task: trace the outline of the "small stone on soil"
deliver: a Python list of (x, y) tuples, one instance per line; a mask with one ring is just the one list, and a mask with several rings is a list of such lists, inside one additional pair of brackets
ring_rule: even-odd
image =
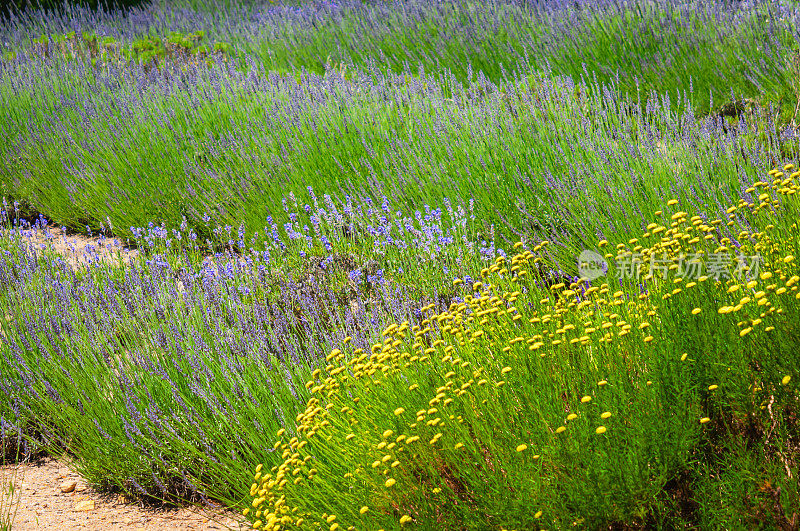
[(75, 511), (90, 511), (95, 509), (95, 500), (83, 500), (75, 505)]

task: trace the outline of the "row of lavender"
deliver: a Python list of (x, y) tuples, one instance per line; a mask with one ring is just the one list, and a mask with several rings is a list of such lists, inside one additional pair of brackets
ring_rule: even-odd
[[(353, 201), (338, 206), (327, 196), (304, 207), (314, 226), (266, 226), (267, 250), (243, 249), (247, 242), (231, 240), (228, 249), (207, 257), (196, 233), (186, 226), (171, 230), (151, 224), (135, 231), (139, 248), (115, 258), (101, 253), (108, 242), (104, 235), (77, 258), (54, 252), (54, 244), (70, 244), (70, 237), (53, 235), (42, 217), (35, 223), (17, 222), (13, 208), (5, 210), (0, 259), (0, 386), (5, 398), (0, 405), (4, 451), (14, 451), (16, 441), (27, 451), (64, 449), (77, 458), (76, 467), (91, 482), (161, 499), (203, 498), (208, 491), (234, 505), (246, 494), (238, 484), (221, 485), (218, 478), (245, 474), (256, 458), (269, 450), (271, 434), (296, 415), (309, 392), (303, 385), (313, 370), (325, 365), (320, 355), (349, 337), (353, 345), (367, 350), (390, 320), (418, 323), (425, 318), (420, 308), (444, 308), (464, 295), (451, 283), (459, 271), (476, 271), (489, 257), (506, 253), (491, 241), (477, 240), (467, 226), (468, 213), (451, 206), (407, 214)], [(331, 247), (325, 233), (348, 219), (350, 239), (362, 242), (348, 251)], [(236, 238), (235, 228), (214, 226), (212, 232)], [(300, 206), (290, 194), (285, 207)]]
[(326, 67), (344, 64), (357, 67), (389, 68), (399, 72), (408, 64), (431, 71), (449, 70), (461, 80), (480, 70), (496, 82), (515, 69), (552, 68), (558, 73), (576, 77), (586, 70), (597, 73), (604, 82), (616, 78), (631, 89), (639, 79), (647, 90), (667, 91), (688, 83), (693, 78), (701, 94), (726, 92), (731, 88), (739, 94), (772, 91), (788, 78), (783, 65), (784, 54), (796, 49), (793, 29), (799, 16), (793, 1), (781, 0), (690, 2), (671, 0), (624, 2), (617, 0), (495, 0), (475, 3), (463, 0), (413, 1), (308, 0), (303, 2), (230, 0), (223, 3), (195, 0), (162, 4), (154, 3), (122, 12), (94, 11), (70, 5), (60, 13), (29, 12), (0, 25), (0, 44), (12, 55), (43, 34), (89, 31), (128, 42), (145, 35), (204, 30), (212, 40), (229, 42), (245, 56), (250, 56), (272, 70), (292, 71), (303, 69), (322, 73)]
[[(358, 79), (347, 79), (339, 73), (286, 77), (257, 68), (242, 71), (227, 63), (188, 73), (146, 72), (128, 67), (109, 67), (105, 73), (92, 73), (89, 65), (64, 65), (30, 59), (26, 64), (4, 67), (0, 95), (7, 103), (0, 129), (8, 140), (0, 167), (2, 190), (70, 228), (96, 230), (110, 222), (120, 237), (132, 237), (128, 227), (143, 226), (155, 218), (174, 228), (185, 220), (204, 240), (225, 241), (209, 231), (206, 220), (242, 228), (248, 240), (271, 218), (280, 225), (291, 220), (280, 204), (285, 190), (296, 190), (300, 201), (313, 201), (310, 194), (299, 192), (310, 186), (345, 203), (347, 197), (387, 201), (389, 210), (441, 203), (447, 197), (466, 209), (472, 200), (486, 233), (494, 223), (509, 242), (520, 233), (581, 248), (593, 237), (611, 237), (658, 209), (664, 197), (675, 194), (710, 212), (742, 193), (758, 172), (797, 151), (797, 136), (766, 103), (732, 118), (694, 115), (692, 92), (627, 98), (617, 88), (534, 73), (496, 84), (483, 77), (469, 85), (425, 75), (359, 73)], [(40, 78), (58, 79), (58, 90), (36, 90)], [(297, 219), (312, 222), (303, 210)]]
[[(280, 224), (288, 220), (277, 205), (285, 190), (315, 189), (338, 197), (389, 197), (392, 208), (441, 203), (444, 197), (475, 198), (482, 218), (501, 227), (510, 240), (514, 230), (565, 241), (580, 235), (607, 235), (657, 209), (658, 199), (676, 189), (711, 207), (737, 194), (748, 181), (798, 149), (793, 130), (784, 127), (794, 108), (791, 61), (796, 44), (790, 28), (798, 13), (780, 3), (704, 4), (699, 10), (675, 1), (636, 4), (526, 2), (373, 4), (312, 2), (299, 8), (282, 5), (234, 5), (215, 12), (154, 6), (121, 14), (79, 10), (5, 22), (1, 39), (12, 54), (0, 63), (0, 131), (5, 137), (0, 164), (1, 191), (73, 229), (98, 228), (110, 218), (121, 236), (131, 236), (126, 228), (160, 220), (175, 228), (184, 217), (201, 234), (205, 213), (222, 225), (240, 226), (251, 236), (270, 215)], [(154, 69), (141, 64), (45, 56), (29, 42), (34, 34), (89, 30), (127, 41), (145, 33), (202, 30), (239, 48), (228, 60), (217, 56), (211, 66), (165, 63)], [(630, 47), (607, 57), (591, 57), (618, 40)], [(704, 113), (723, 104), (733, 108), (739, 119)], [(261, 60), (259, 53), (273, 54), (288, 45), (284, 63)], [(393, 43), (379, 58), (364, 54), (386, 38)], [(756, 109), (747, 117), (742, 96), (757, 96)], [(597, 222), (592, 213), (610, 211), (616, 223)], [(476, 45), (503, 55), (479, 59)], [(445, 57), (450, 46), (474, 52)], [(574, 57), (557, 47), (577, 42)], [(537, 58), (522, 61), (522, 48)], [(328, 52), (311, 49), (328, 42)]]

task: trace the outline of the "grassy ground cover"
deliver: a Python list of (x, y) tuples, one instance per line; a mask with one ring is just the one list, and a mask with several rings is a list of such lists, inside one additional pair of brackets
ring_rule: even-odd
[[(42, 451), (65, 454), (91, 483), (153, 501), (222, 501), (256, 529), (328, 529), (737, 528), (794, 529), (798, 523), (798, 405), (797, 132), (797, 7), (790, 3), (574, 2), (382, 2), (226, 3), (217, 9), (201, 1), (111, 12), (71, 8), (62, 13), (29, 14), (0, 23), (0, 190), (5, 197), (0, 222), (0, 435), (5, 456)], [(49, 247), (31, 243), (52, 224), (126, 241), (140, 252), (134, 259), (74, 269)]]

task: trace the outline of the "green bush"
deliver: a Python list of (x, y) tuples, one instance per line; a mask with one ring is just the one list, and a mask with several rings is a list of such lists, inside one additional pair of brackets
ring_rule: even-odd
[[(396, 529), (412, 523), (424, 529), (515, 529), (636, 526), (659, 528), (781, 527), (792, 521), (792, 508), (798, 507), (797, 430), (800, 320), (797, 213), (797, 179), (773, 170), (770, 182), (758, 182), (751, 190), (754, 201), (741, 200), (729, 209), (730, 222), (748, 222), (753, 230), (739, 233), (738, 242), (719, 237), (717, 227), (726, 222), (680, 211), (674, 199), (640, 238), (620, 243), (605, 258), (642, 257), (642, 276), (617, 288), (616, 282), (593, 285), (585, 279), (542, 289), (533, 282), (544, 243), (507, 258), (499, 257), (447, 312), (435, 313), (431, 304), (421, 325), (391, 324), (368, 353), (345, 344), (331, 352), (306, 386), (312, 394), (305, 411), (278, 433), (274, 454), (255, 469), (251, 505), (243, 511), (255, 528)], [(758, 255), (762, 262), (758, 270), (749, 261), (737, 279), (708, 274), (696, 277), (671, 267), (666, 272), (650, 266), (650, 256), (682, 263), (686, 255), (729, 261)]]

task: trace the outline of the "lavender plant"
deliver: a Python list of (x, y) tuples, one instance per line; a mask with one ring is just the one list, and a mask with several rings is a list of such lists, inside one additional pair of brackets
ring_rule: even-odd
[[(10, 226), (2, 240), (0, 307), (9, 324), (4, 327), (2, 381), (6, 397), (0, 411), (17, 430), (37, 431), (39, 443), (70, 453), (78, 471), (95, 484), (168, 500), (213, 498), (239, 503), (246, 492), (222, 477), (238, 467), (244, 475), (250, 462), (267, 449), (265, 435), (295, 416), (307, 394), (301, 383), (323, 362), (318, 352), (344, 340), (365, 346), (390, 319), (420, 319), (419, 306), (430, 303), (442, 307), (454, 299), (452, 292), (438, 290), (462, 270), (471, 270), (496, 252), (490, 241), (476, 246), (465, 229), (466, 213), (450, 208), (405, 217), (402, 212), (385, 212), (375, 220), (374, 205), (351, 202), (337, 207), (328, 196), (308, 208), (314, 228), (272, 224), (265, 229), (266, 251), (225, 252), (205, 257), (192, 229), (168, 231), (155, 225), (135, 230), (140, 254), (116, 265), (102, 262), (89, 250), (86, 267), (75, 270), (65, 259), (49, 250), (53, 243), (44, 223)], [(358, 247), (334, 248), (325, 233), (343, 229), (362, 242)], [(231, 234), (231, 227), (214, 227), (213, 232)], [(32, 241), (41, 230), (43, 243)], [(238, 249), (244, 242), (231, 242)]]
[[(79, 10), (43, 19), (24, 18), (4, 26), (2, 39), (20, 52), (2, 66), (0, 90), (4, 144), (2, 190), (72, 229), (93, 228), (110, 216), (117, 227), (141, 226), (154, 219), (176, 226), (185, 214), (193, 225), (208, 210), (224, 224), (244, 225), (251, 234), (269, 214), (279, 220), (277, 181), (293, 191), (311, 185), (321, 193), (391, 197), (394, 207), (441, 202), (442, 193), (478, 201), (482, 218), (545, 238), (562, 239), (565, 232), (594, 235), (609, 228), (571, 217), (613, 206), (615, 218), (625, 225), (657, 208), (651, 198), (687, 187), (680, 177), (691, 178), (700, 201), (723, 204), (739, 188), (797, 149), (793, 133), (782, 129), (781, 109), (795, 109), (785, 61), (795, 45), (787, 32), (796, 14), (790, 6), (764, 3), (737, 9), (716, 5), (691, 13), (679, 4), (604, 5), (561, 6), (499, 2), (471, 6), (460, 3), (398, 5), (382, 2), (375, 5), (310, 3), (301, 7), (240, 5), (214, 15), (184, 10), (133, 9), (128, 15)], [(194, 70), (167, 64), (159, 73), (137, 65), (104, 65), (43, 59), (25, 40), (46, 30), (51, 33), (87, 30), (128, 44), (146, 34), (205, 31), (211, 41), (231, 42), (240, 60)], [(333, 57), (318, 68), (302, 60), (305, 39), (331, 43), (327, 30), (364, 36), (366, 42), (383, 39), (390, 26), (410, 40), (383, 55), (396, 63), (387, 71), (379, 58)], [(474, 55), (436, 58), (436, 69), (424, 59), (432, 50), (405, 56), (398, 49), (428, 45), (416, 32), (431, 31), (438, 53), (478, 46), (501, 50), (496, 44), (507, 27), (518, 28), (520, 42), (509, 49), (530, 50), (536, 61), (475, 60)], [(705, 109), (746, 96), (758, 96), (763, 110), (772, 99), (777, 111), (756, 122), (711, 115), (700, 121)], [(273, 47), (286, 42), (296, 70), (287, 70), (285, 60), (270, 65), (256, 58), (255, 46)], [(634, 49), (617, 50), (614, 62), (633, 66), (620, 70), (599, 56), (589, 61), (594, 40), (598, 55), (613, 42), (640, 44)], [(725, 75), (722, 64), (707, 62), (696, 72), (688, 69), (696, 49), (712, 54), (701, 58), (737, 67)], [(659, 177), (640, 187), (629, 175), (656, 173)], [(670, 59), (647, 56), (655, 50), (670, 50)], [(575, 50), (556, 48), (577, 42)], [(635, 49), (645, 55), (637, 65)], [(541, 37), (543, 44), (525, 41)]]
[(6, 25), (3, 40), (16, 48), (47, 31), (95, 31), (129, 41), (148, 33), (208, 31), (212, 38), (230, 43), (271, 70), (292, 72), (304, 69), (322, 74), (327, 66), (343, 63), (359, 68), (391, 69), (398, 74), (408, 65), (420, 66), (428, 72), (448, 71), (462, 81), (480, 72), (496, 83), (516, 70), (551, 68), (576, 80), (586, 72), (595, 73), (603, 83), (616, 79), (635, 97), (638, 79), (647, 95), (651, 90), (661, 93), (685, 88), (692, 79), (698, 89), (700, 109), (705, 107), (709, 90), (717, 97), (727, 98), (732, 87), (739, 97), (766, 93), (785, 94), (786, 73), (782, 63), (787, 53), (797, 48), (792, 29), (797, 17), (796, 4), (783, 1), (759, 1), (733, 4), (722, 1), (694, 4), (669, 0), (627, 2), (609, 1), (549, 2), (545, 1), (437, 2), (364, 2), (353, 0), (335, 2), (321, 1), (303, 2), (192, 2), (189, 6), (171, 2), (167, 8), (157, 4), (122, 12), (95, 11), (74, 7), (60, 14), (31, 12)]
[[(473, 202), (477, 219), (498, 227), (508, 243), (519, 233), (580, 248), (594, 235), (613, 236), (621, 227), (642, 223), (642, 216), (657, 209), (662, 197), (679, 191), (699, 205), (722, 205), (741, 190), (757, 171), (788, 154), (781, 148), (793, 140), (775, 121), (727, 123), (718, 117), (697, 118), (690, 108), (676, 115), (670, 95), (653, 96), (633, 112), (638, 103), (597, 85), (588, 97), (588, 86), (544, 75), (496, 85), (487, 80), (467, 86), (447, 83), (454, 97), (444, 97), (444, 84), (426, 76), (394, 75), (352, 82), (335, 73), (296, 80), (265, 72), (242, 73), (229, 65), (196, 72), (191, 80), (126, 69), (93, 81), (89, 71), (55, 73), (68, 85), (74, 82), (84, 88), (14, 96), (3, 124), (15, 156), (4, 159), (4, 190), (71, 229), (96, 229), (108, 218), (125, 238), (129, 227), (146, 225), (155, 213), (172, 228), (184, 219), (207, 238), (202, 218), (207, 215), (223, 225), (243, 226), (249, 238), (269, 216), (281, 224), (289, 220), (279, 205), (285, 189), (300, 190), (308, 186), (334, 197), (388, 198), (390, 210), (441, 203), (445, 196), (464, 207)], [(7, 74), (16, 84), (39, 75), (29, 64)], [(43, 112), (42, 121), (27, 118)]]

